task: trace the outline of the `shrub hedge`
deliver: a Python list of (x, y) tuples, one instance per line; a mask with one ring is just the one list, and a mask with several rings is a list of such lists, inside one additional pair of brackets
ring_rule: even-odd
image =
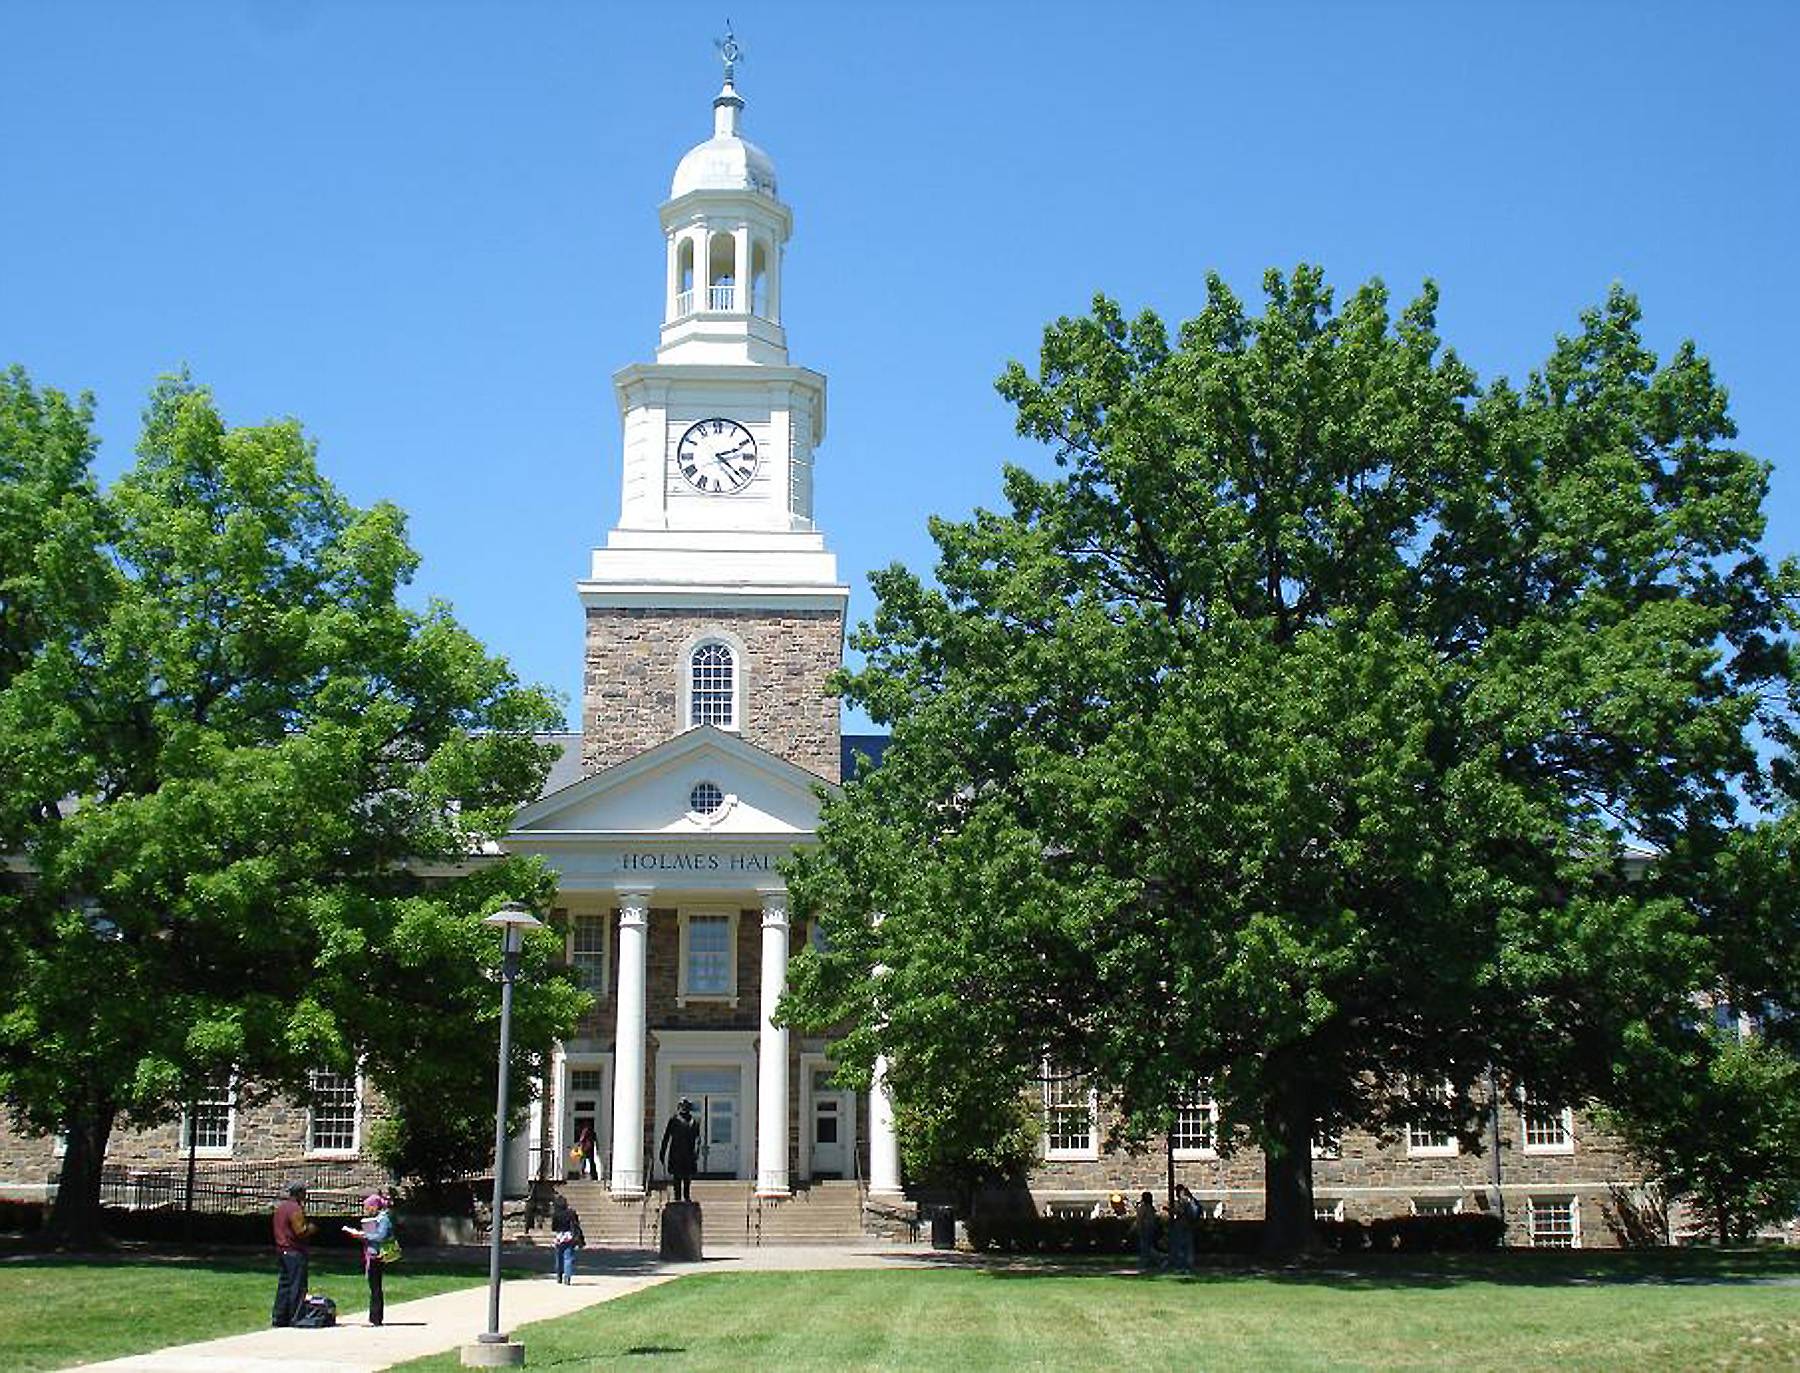
[[(1317, 1228), (1326, 1247), (1337, 1252), (1463, 1252), (1498, 1248), (1504, 1238), (1504, 1223), (1492, 1215), (1477, 1213), (1451, 1216), (1407, 1216), (1319, 1223)], [(968, 1222), (970, 1244), (979, 1252), (1135, 1254), (1138, 1248), (1135, 1220), (1110, 1216), (1097, 1218), (1035, 1215), (977, 1216)], [(1249, 1255), (1260, 1251), (1263, 1222), (1247, 1220), (1205, 1220), (1194, 1226), (1195, 1253)], [(1159, 1226), (1159, 1248), (1166, 1248), (1166, 1237)]]

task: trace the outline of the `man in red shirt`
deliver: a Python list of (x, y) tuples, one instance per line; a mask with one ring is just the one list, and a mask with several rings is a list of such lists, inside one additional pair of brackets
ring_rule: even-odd
[(271, 1326), (291, 1326), (306, 1293), (309, 1262), (308, 1240), (313, 1228), (304, 1211), (306, 1187), (298, 1181), (288, 1184), (286, 1198), (277, 1205), (273, 1217), (273, 1237), (278, 1256), (279, 1278), (271, 1315)]

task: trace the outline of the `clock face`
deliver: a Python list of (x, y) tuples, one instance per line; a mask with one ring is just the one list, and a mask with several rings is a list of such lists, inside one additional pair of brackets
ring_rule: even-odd
[(683, 477), (694, 489), (706, 494), (732, 494), (744, 490), (755, 476), (760, 461), (755, 439), (743, 425), (727, 419), (710, 418), (697, 421), (684, 432), (677, 445), (676, 460)]

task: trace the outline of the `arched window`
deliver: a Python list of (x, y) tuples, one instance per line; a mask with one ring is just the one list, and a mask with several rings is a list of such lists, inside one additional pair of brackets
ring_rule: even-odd
[(690, 661), (689, 698), (689, 726), (710, 725), (725, 729), (736, 729), (736, 665), (731, 646), (713, 639), (694, 648)]
[(766, 246), (761, 240), (755, 240), (752, 245), (751, 266), (751, 312), (760, 317), (768, 318), (768, 254)]
[(736, 240), (730, 233), (719, 232), (712, 235), (708, 251), (708, 309), (715, 311), (733, 311), (738, 308), (735, 297)]
[(695, 245), (692, 238), (683, 238), (677, 247), (677, 298), (676, 315), (683, 316), (692, 313), (694, 308)]

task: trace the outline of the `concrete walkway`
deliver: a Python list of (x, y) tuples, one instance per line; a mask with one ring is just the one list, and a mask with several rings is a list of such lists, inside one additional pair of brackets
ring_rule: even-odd
[[(483, 1285), (410, 1301), (389, 1303), (383, 1327), (369, 1327), (365, 1311), (340, 1312), (339, 1325), (328, 1329), (268, 1329), (81, 1366), (71, 1373), (352, 1373), (369, 1373), (471, 1343), (486, 1328), (488, 1289)], [(502, 1283), (502, 1327), (509, 1333), (536, 1322), (554, 1319), (691, 1273), (768, 1270), (798, 1271), (916, 1265), (929, 1251), (916, 1246), (873, 1243), (862, 1246), (769, 1246), (745, 1249), (715, 1248), (702, 1264), (663, 1264), (652, 1255), (614, 1252), (584, 1254), (576, 1282), (565, 1287), (546, 1277), (512, 1279)]]

